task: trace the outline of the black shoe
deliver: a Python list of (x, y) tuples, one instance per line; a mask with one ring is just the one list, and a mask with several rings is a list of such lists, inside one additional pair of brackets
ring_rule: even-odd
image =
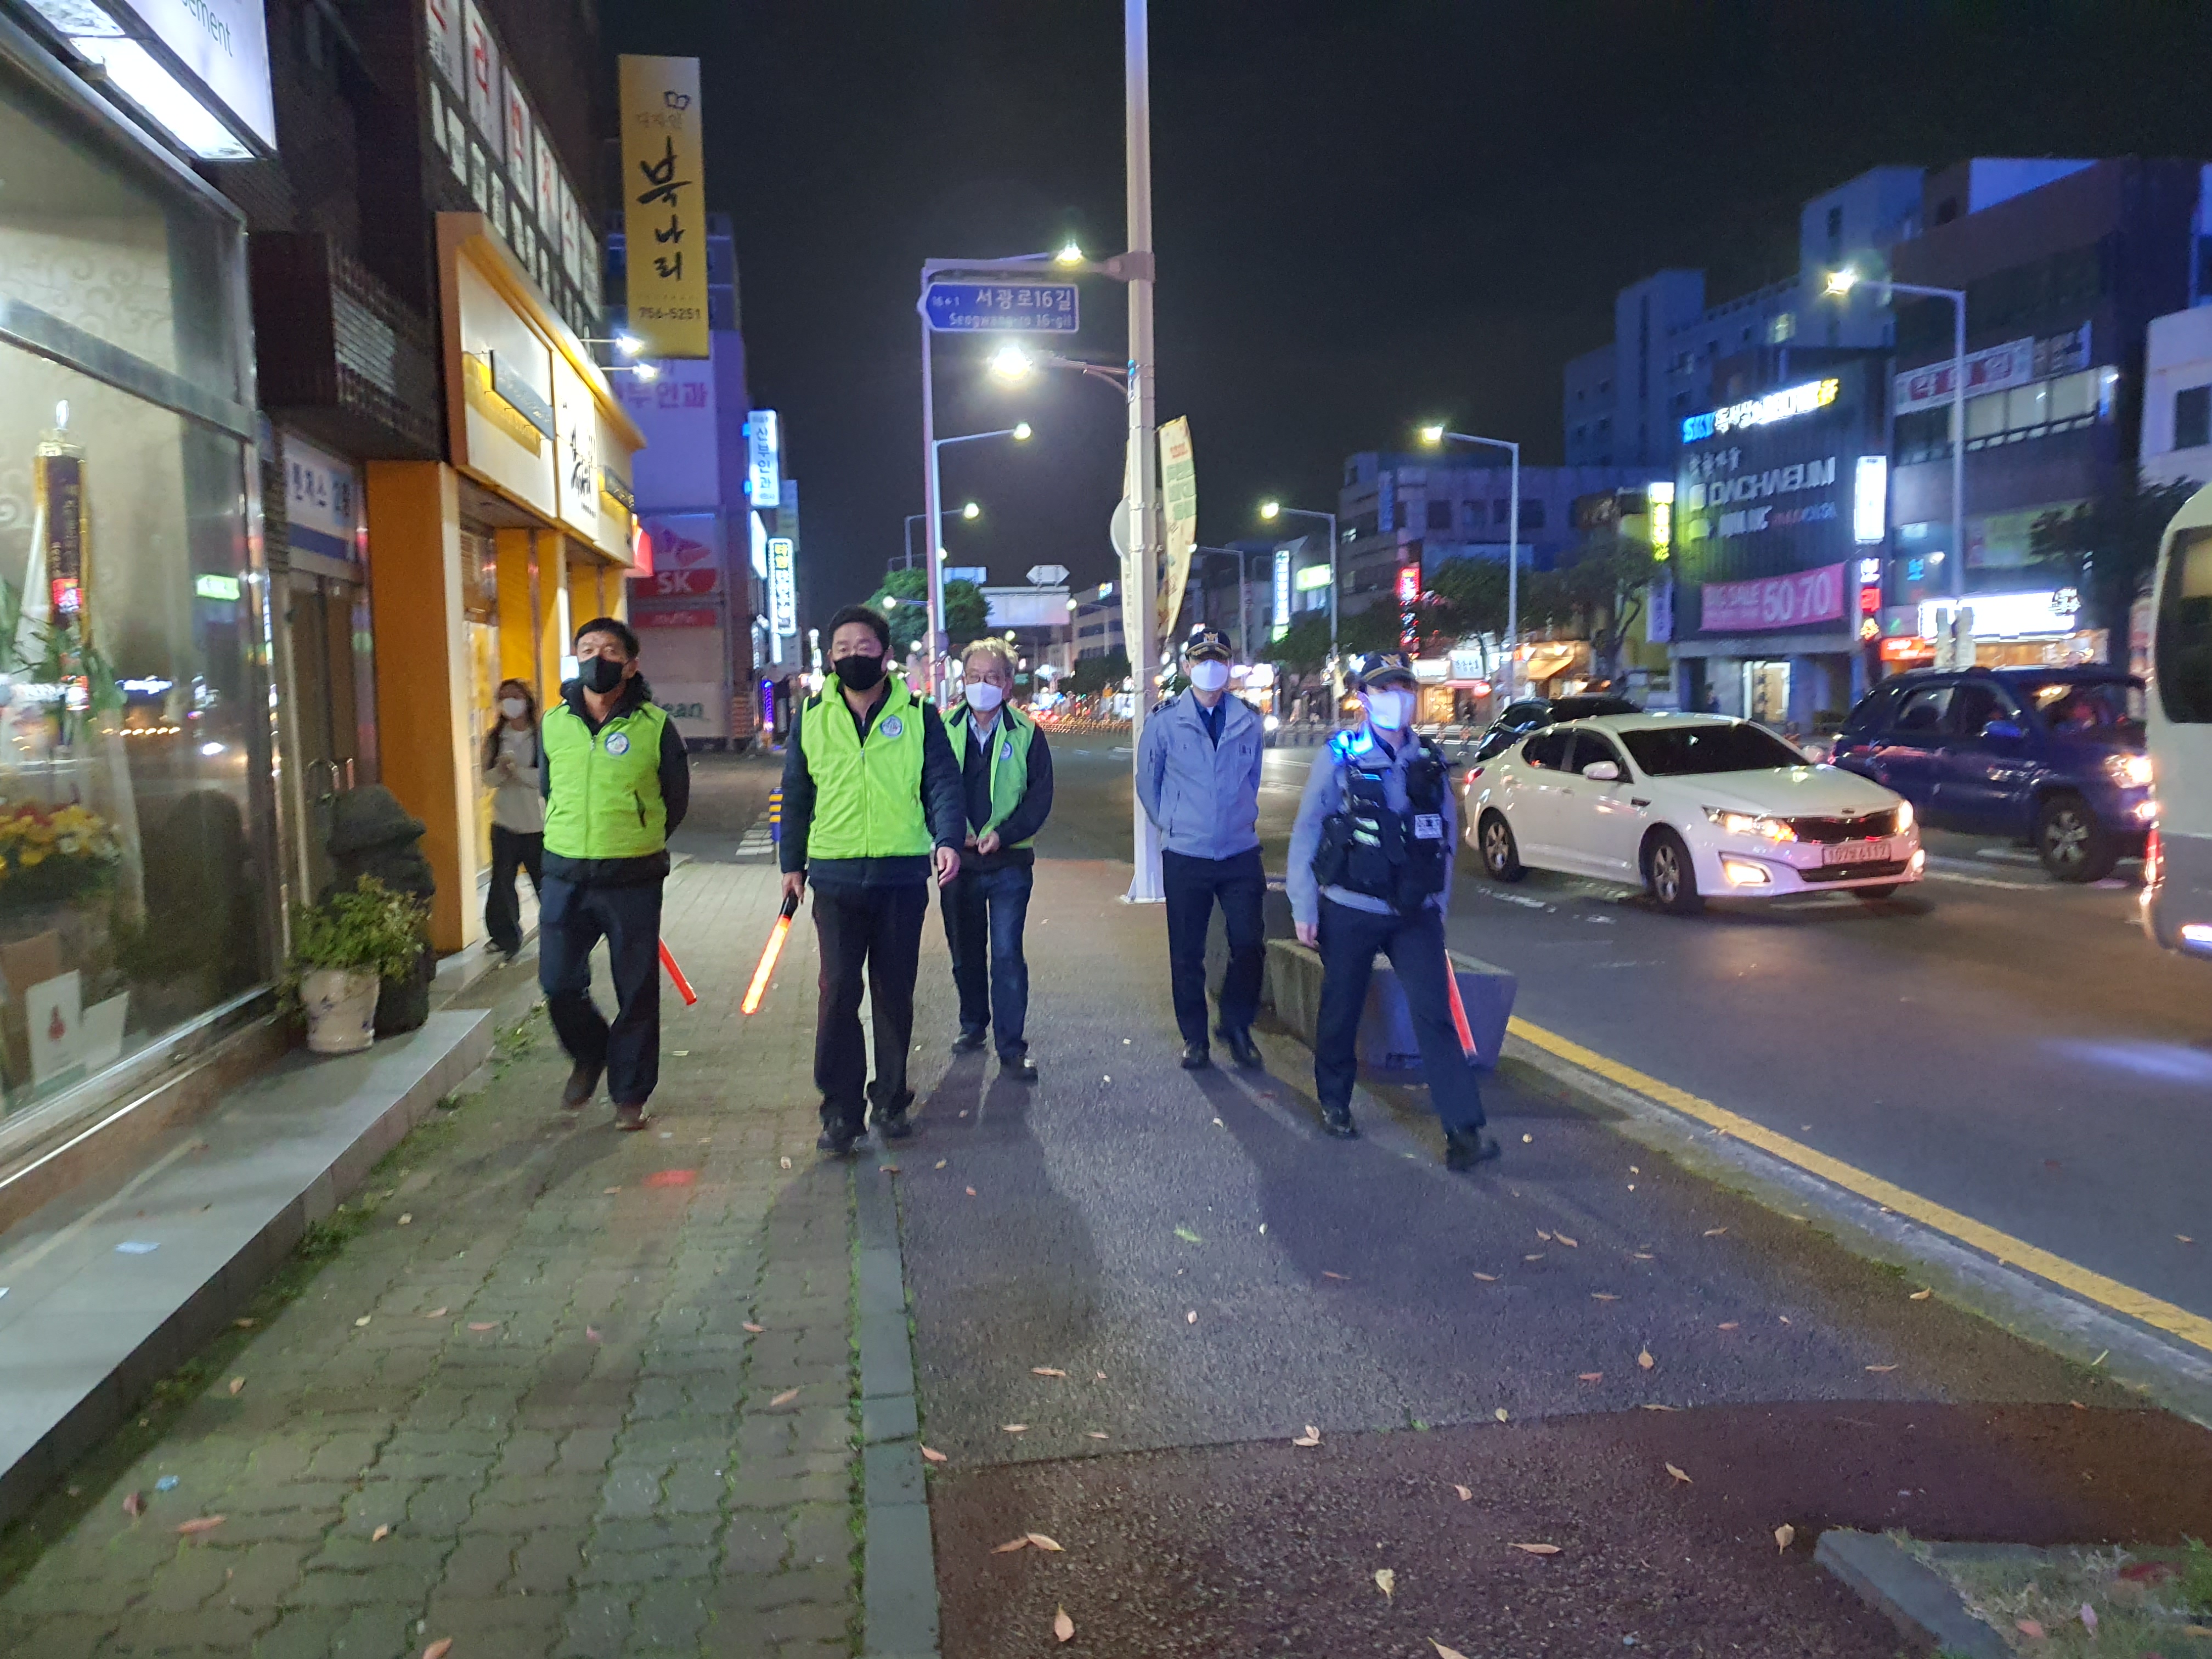
[(1265, 1064), (1264, 1057), (1247, 1029), (1231, 1030), (1224, 1028), (1218, 1033), (1237, 1065), (1248, 1069), (1262, 1069)]
[(1348, 1105), (1331, 1105), (1324, 1103), (1322, 1108), (1322, 1125), (1325, 1133), (1333, 1138), (1344, 1139), (1357, 1138), (1358, 1133)]
[(1036, 1083), (1039, 1078), (1039, 1070), (1035, 1061), (1025, 1054), (1000, 1056), (1000, 1076), (1026, 1083)]
[(576, 1062), (562, 1092), (561, 1103), (566, 1110), (580, 1111), (592, 1098), (597, 1091), (603, 1070), (602, 1066)]
[(1497, 1159), (1501, 1156), (1501, 1147), (1497, 1140), (1476, 1129), (1447, 1132), (1445, 1161), (1448, 1168), (1454, 1170), (1471, 1170), (1484, 1163)]
[(824, 1127), (817, 1140), (817, 1150), (835, 1157), (843, 1157), (851, 1153), (862, 1132), (858, 1125), (842, 1124)]
[(963, 1028), (951, 1045), (951, 1051), (955, 1054), (963, 1054), (979, 1052), (986, 1046), (987, 1036), (985, 1030), (980, 1029), (972, 1030)]
[(913, 1133), (914, 1127), (905, 1111), (902, 1110), (894, 1114), (876, 1113), (872, 1115), (872, 1127), (886, 1142), (906, 1139)]
[(1208, 1068), (1212, 1063), (1208, 1046), (1203, 1040), (1186, 1042), (1179, 1062), (1182, 1069), (1193, 1071)]

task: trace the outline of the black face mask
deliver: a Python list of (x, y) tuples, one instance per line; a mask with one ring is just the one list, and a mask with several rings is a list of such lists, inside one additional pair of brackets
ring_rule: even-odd
[(580, 678), (585, 690), (594, 694), (605, 695), (615, 691), (623, 683), (624, 664), (613, 659), (595, 656), (584, 661), (580, 667)]
[(884, 677), (886, 671), (885, 659), (878, 656), (856, 653), (838, 658), (832, 665), (842, 686), (865, 693), (874, 689)]

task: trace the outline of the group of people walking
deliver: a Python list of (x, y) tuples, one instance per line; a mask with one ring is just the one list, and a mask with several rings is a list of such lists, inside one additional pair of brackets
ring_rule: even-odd
[[(1017, 661), (1002, 641), (980, 640), (963, 654), (963, 699), (943, 715), (897, 672), (885, 618), (858, 605), (832, 617), (823, 685), (795, 710), (783, 764), (780, 866), (787, 904), (811, 890), (820, 962), (814, 1065), (824, 1153), (845, 1155), (871, 1127), (887, 1140), (909, 1135), (915, 989), (930, 890), (938, 890), (960, 1010), (955, 1053), (995, 1049), (1002, 1077), (1034, 1083), (1040, 1074), (1025, 1038), (1029, 981), (1023, 939), (1034, 875), (1033, 842), (1053, 808), (1053, 766), (1046, 734), (1012, 701)], [(689, 807), (684, 746), (639, 672), (637, 637), (620, 621), (599, 617), (577, 630), (579, 674), (541, 724), (525, 685), (507, 682), (483, 763), (495, 796), (495, 879), (485, 920), (495, 949), (519, 949), (514, 879), (522, 868), (540, 885), (540, 981), (572, 1070), (562, 1103), (580, 1110), (606, 1080), (619, 1128), (641, 1128), (658, 1073), (659, 919), (667, 840)], [(1443, 755), (1413, 728), (1417, 682), (1404, 658), (1378, 655), (1355, 665), (1361, 724), (1333, 738), (1314, 761), (1291, 835), (1286, 887), (1297, 939), (1318, 951), (1323, 969), (1314, 1068), (1324, 1129), (1350, 1138), (1357, 1036), (1377, 953), (1388, 956), (1403, 988), (1451, 1168), (1468, 1169), (1496, 1158), (1443, 929), (1456, 842), (1456, 809)], [(1265, 1063), (1252, 1034), (1264, 972), (1266, 891), (1257, 817), (1265, 736), (1258, 712), (1229, 691), (1231, 645), (1220, 630), (1200, 625), (1182, 646), (1187, 687), (1146, 720), (1137, 757), (1137, 794), (1160, 836), (1171, 993), (1187, 1070), (1211, 1066), (1213, 1036), (1239, 1067)], [(1229, 957), (1209, 1030), (1206, 944), (1217, 903), (1223, 913)], [(617, 1009), (610, 1021), (592, 1004), (588, 955), (602, 937), (610, 945)], [(872, 1018), (873, 1080), (859, 1013), (865, 989)]]

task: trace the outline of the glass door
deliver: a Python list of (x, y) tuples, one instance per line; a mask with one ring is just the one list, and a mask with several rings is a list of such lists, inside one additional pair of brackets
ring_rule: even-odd
[(301, 790), (305, 810), (305, 855), (310, 894), (319, 894), (332, 878), (327, 847), (335, 802), (341, 793), (373, 778), (374, 720), (371, 684), (366, 670), (367, 629), (356, 624), (362, 620), (367, 601), (360, 583), (296, 570), (291, 574), (290, 615), (294, 678), (293, 696)]

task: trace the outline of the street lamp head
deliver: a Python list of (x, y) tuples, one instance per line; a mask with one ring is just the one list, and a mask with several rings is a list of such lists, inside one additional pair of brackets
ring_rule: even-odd
[(617, 334), (612, 342), (619, 353), (627, 357), (636, 357), (644, 348), (644, 342), (635, 335), (624, 331)]
[(1419, 429), (1419, 438), (1424, 444), (1431, 447), (1441, 444), (1445, 434), (1445, 427), (1441, 423), (1424, 424)]
[(1847, 295), (1860, 280), (1856, 270), (1847, 268), (1829, 272), (1826, 278), (1826, 291), (1830, 295)]
[(1263, 503), (1259, 510), (1261, 520), (1273, 520), (1279, 516), (1281, 510), (1281, 504), (1277, 501), (1271, 500)]
[(649, 383), (659, 379), (660, 370), (657, 365), (649, 362), (638, 363), (632, 366), (632, 372), (639, 381)]
[(1034, 366), (1030, 356), (1017, 345), (1008, 344), (994, 354), (989, 361), (989, 371), (998, 379), (1009, 383), (1018, 383), (1027, 379)]
[(1081, 264), (1085, 258), (1082, 248), (1071, 239), (1060, 247), (1054, 257), (1055, 263), (1064, 267), (1071, 267)]
[(979, 503), (971, 501), (963, 504), (960, 513), (963, 520), (973, 520), (980, 517), (981, 510)]
[(1033, 434), (1033, 429), (1030, 423), (1024, 422), (1018, 423), (1012, 429), (1012, 435), (1016, 441), (1027, 441)]

